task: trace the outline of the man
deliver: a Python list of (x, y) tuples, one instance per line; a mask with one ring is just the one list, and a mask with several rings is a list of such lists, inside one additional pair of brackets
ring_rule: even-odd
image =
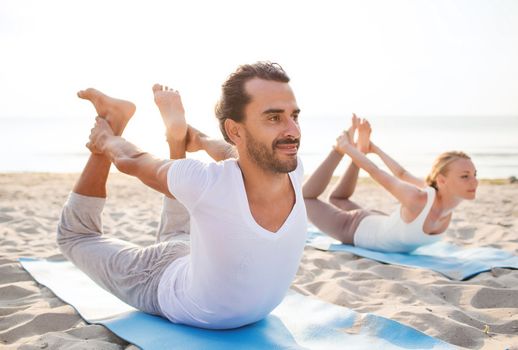
[[(180, 97), (177, 91), (156, 84), (153, 89), (156, 102), (166, 126), (166, 134), (172, 160), (156, 159), (120, 137), (135, 108), (130, 102), (114, 99), (92, 89), (80, 92), (78, 96), (92, 101), (99, 115), (87, 146), (93, 152), (64, 209), (58, 231), (58, 242), (63, 253), (96, 282), (129, 304), (146, 312), (163, 316), (174, 322), (205, 328), (222, 329), (239, 327), (262, 319), (281, 302), (296, 273), (304, 247), (306, 235), (306, 215), (301, 190), (303, 171), (297, 156), (300, 138), (298, 119), (299, 110), (287, 76), (280, 66), (266, 61), (239, 67), (223, 85), (221, 98), (215, 110), (224, 138), (235, 147), (237, 157), (208, 164), (185, 158), (185, 152), (203, 149), (216, 160), (228, 158), (231, 148), (208, 138), (186, 124)], [(100, 218), (106, 195), (105, 187), (111, 161), (121, 171), (133, 176), (167, 196), (158, 236), (169, 240), (147, 247), (140, 247), (102, 235)], [(190, 233), (190, 244), (175, 238), (183, 231)]]

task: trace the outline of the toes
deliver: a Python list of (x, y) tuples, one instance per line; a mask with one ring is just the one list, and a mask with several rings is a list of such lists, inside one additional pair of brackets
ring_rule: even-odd
[(354, 119), (353, 122), (354, 127), (357, 128), (359, 126), (360, 122), (360, 118), (357, 117), (356, 114), (353, 114)]
[(161, 91), (172, 92), (178, 94), (179, 94), (179, 91), (174, 89), (173, 88), (166, 85), (162, 85), (157, 83), (153, 85), (152, 89), (154, 93)]
[(86, 90), (81, 90), (77, 92), (77, 96), (80, 98), (85, 99), (89, 99), (88, 89)]
[(104, 97), (106, 95), (100, 91), (93, 88), (88, 88), (85, 90), (81, 90), (77, 93), (78, 97), (83, 98), (81, 99), (86, 99), (91, 101), (100, 99), (103, 95)]
[(159, 84), (154, 84), (152, 88), (153, 92), (161, 91), (163, 90), (163, 86)]

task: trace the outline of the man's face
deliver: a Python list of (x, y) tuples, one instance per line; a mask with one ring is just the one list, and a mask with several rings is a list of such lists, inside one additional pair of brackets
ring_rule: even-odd
[(275, 173), (286, 173), (295, 170), (297, 166), (297, 153), (300, 142), (300, 128), (298, 122), (299, 109), (296, 102), (295, 97), (288, 83), (269, 81), (255, 78), (245, 83), (245, 89), (251, 97), (251, 101), (245, 108), (245, 116), (243, 124), (245, 137), (245, 143), (247, 156), (258, 165), (268, 171)]

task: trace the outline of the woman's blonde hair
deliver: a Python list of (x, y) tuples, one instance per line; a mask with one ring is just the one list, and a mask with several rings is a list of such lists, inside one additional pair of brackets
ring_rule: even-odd
[(425, 180), (428, 185), (438, 190), (437, 183), (437, 178), (439, 174), (446, 175), (449, 170), (449, 165), (453, 162), (459, 159), (471, 159), (468, 155), (463, 152), (459, 151), (449, 151), (441, 154), (436, 158), (433, 164), (431, 171)]

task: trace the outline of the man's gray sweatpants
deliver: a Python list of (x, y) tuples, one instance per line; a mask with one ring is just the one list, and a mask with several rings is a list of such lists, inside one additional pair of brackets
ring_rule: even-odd
[(103, 235), (101, 218), (105, 199), (80, 195), (72, 192), (64, 206), (57, 231), (57, 241), (60, 249), (64, 255), (98, 284), (128, 304), (147, 313), (161, 315), (157, 293), (161, 276), (169, 264), (179, 258), (189, 254), (190, 246), (188, 241), (189, 227), (189, 214), (183, 205), (175, 200), (164, 197), (164, 203), (157, 235), (157, 242), (150, 246), (142, 247), (132, 243)]

